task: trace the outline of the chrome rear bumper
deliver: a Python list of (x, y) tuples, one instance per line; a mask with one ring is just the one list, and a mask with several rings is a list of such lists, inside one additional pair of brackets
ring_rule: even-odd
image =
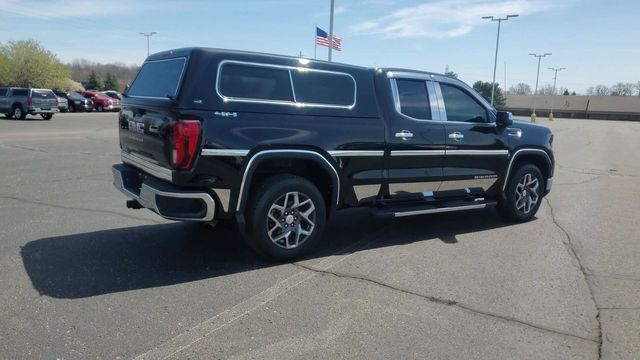
[(183, 220), (208, 222), (214, 219), (216, 206), (213, 198), (208, 192), (184, 190), (148, 176), (141, 178), (140, 171), (125, 164), (117, 164), (112, 166), (113, 178), (113, 183), (115, 187), (128, 197), (138, 202), (141, 206), (153, 211), (163, 217), (172, 220)]

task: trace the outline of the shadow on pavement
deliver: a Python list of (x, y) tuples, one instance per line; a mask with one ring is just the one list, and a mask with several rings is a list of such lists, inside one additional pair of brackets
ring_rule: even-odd
[[(24, 265), (34, 287), (40, 294), (57, 298), (81, 298), (124, 291), (156, 287), (188, 282), (273, 266), (280, 264), (257, 257), (244, 243), (233, 227), (225, 224), (214, 229), (207, 229), (196, 223), (171, 223), (167, 224), (140, 226), (45, 238), (29, 242), (20, 250)], [(375, 241), (365, 242), (356, 251), (388, 246), (394, 246), (437, 239), (449, 244), (457, 243), (456, 235), (511, 225), (499, 219), (495, 212), (486, 210), (411, 217), (385, 221), (374, 220), (366, 210), (347, 210), (339, 213), (326, 231), (324, 249), (312, 256), (319, 257), (341, 253), (350, 243), (369, 238)]]

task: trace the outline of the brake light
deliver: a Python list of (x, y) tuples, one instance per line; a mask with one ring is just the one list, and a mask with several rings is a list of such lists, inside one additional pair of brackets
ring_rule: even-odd
[(30, 97), (28, 97), (26, 101), (27, 105), (28, 106), (32, 106), (32, 98)]
[(180, 120), (173, 125), (172, 150), (172, 163), (175, 168), (183, 170), (188, 169), (191, 167), (196, 157), (200, 132), (200, 122), (197, 120)]

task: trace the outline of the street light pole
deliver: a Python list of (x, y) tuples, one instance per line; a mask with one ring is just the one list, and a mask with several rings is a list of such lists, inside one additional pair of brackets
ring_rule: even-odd
[(496, 43), (494, 63), (493, 76), (492, 84), (491, 101), (491, 105), (495, 104), (494, 103), (495, 82), (497, 62), (499, 43), (501, 24), (502, 21), (506, 21), (510, 18), (516, 17), (520, 16), (518, 14), (508, 15), (504, 18), (495, 18), (492, 16), (486, 16), (481, 19), (487, 19), (493, 21), (498, 21), (498, 26)]
[(149, 38), (155, 34), (157, 34), (157, 32), (151, 32), (149, 33), (142, 32), (138, 33), (146, 37), (147, 41), (147, 56), (151, 55), (150, 54), (150, 43)]
[(536, 122), (537, 117), (535, 113), (536, 107), (536, 97), (538, 88), (539, 78), (539, 73), (541, 61), (541, 58), (552, 55), (552, 53), (537, 54), (533, 53), (529, 53), (530, 56), (533, 56), (538, 58), (538, 63), (537, 72), (536, 83), (534, 93), (534, 98), (533, 109), (531, 117), (531, 122)]
[[(553, 93), (554, 97), (556, 94), (556, 90), (557, 76), (558, 72), (567, 69), (565, 68), (555, 68), (549, 67), (550, 70), (554, 71), (554, 78)], [(549, 116), (549, 120), (553, 122), (553, 112), (554, 102), (554, 98), (552, 97), (550, 111)]]

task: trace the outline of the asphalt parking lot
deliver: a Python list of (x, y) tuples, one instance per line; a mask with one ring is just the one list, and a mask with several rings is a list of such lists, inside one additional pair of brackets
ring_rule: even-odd
[(365, 211), (343, 211), (326, 232), (327, 249), (313, 258), (296, 263), (270, 263), (257, 258), (242, 243), (231, 227), (204, 229), (198, 225), (165, 221), (148, 211), (125, 209), (124, 197), (111, 186), (111, 165), (119, 161), (116, 114), (58, 114), (50, 121), (0, 119), (0, 353), (2, 358), (145, 358), (150, 359), (173, 358), (443, 358), (631, 359), (640, 357), (640, 234), (637, 227), (640, 213), (640, 123), (587, 120), (539, 120), (554, 130), (557, 163), (554, 188), (532, 223), (506, 224), (491, 210), (423, 216), (373, 222)]

